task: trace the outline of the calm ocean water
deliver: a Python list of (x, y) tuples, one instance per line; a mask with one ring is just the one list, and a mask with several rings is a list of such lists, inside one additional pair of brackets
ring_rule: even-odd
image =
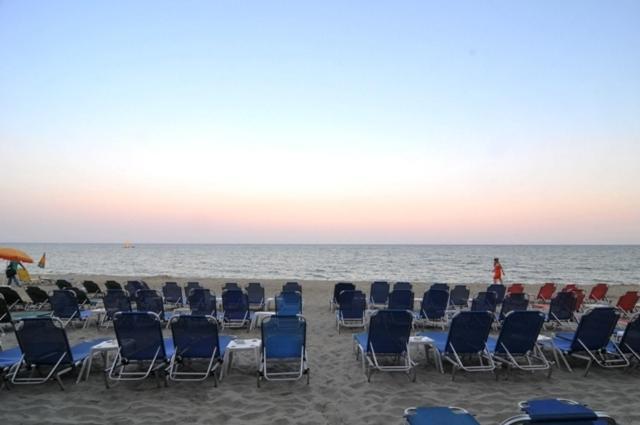
[(213, 277), (274, 279), (365, 280), (377, 279), (461, 283), (483, 283), (492, 280), (492, 257), (500, 257), (506, 273), (506, 282), (540, 283), (545, 281), (585, 283), (604, 282), (613, 284), (626, 283), (640, 283), (640, 246), (519, 246), (383, 245), (183, 245), (143, 244), (127, 249), (115, 244), (11, 244), (28, 253), (37, 261), (44, 251), (47, 255), (47, 265), (43, 271), (33, 264), (28, 267), (32, 273), (44, 275), (74, 273), (138, 276), (167, 275), (179, 277)]

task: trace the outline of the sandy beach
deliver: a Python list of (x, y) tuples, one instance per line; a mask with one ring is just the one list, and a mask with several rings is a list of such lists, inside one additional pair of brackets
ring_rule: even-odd
[[(352, 330), (336, 331), (334, 315), (328, 308), (328, 297), (334, 282), (302, 281), (311, 381), (308, 387), (304, 380), (291, 383), (265, 383), (257, 389), (253, 356), (243, 353), (236, 356), (231, 372), (216, 389), (211, 379), (201, 383), (170, 383), (167, 388), (157, 388), (154, 379), (133, 383), (122, 383), (106, 390), (97, 359), (88, 380), (76, 385), (69, 374), (65, 379), (66, 391), (60, 391), (55, 383), (33, 386), (18, 386), (0, 392), (0, 416), (6, 424), (72, 423), (95, 424), (209, 424), (213, 423), (238, 424), (401, 424), (404, 409), (411, 406), (426, 405), (460, 406), (475, 414), (482, 424), (496, 423), (518, 413), (517, 402), (533, 398), (554, 397), (574, 399), (608, 412), (622, 424), (640, 424), (640, 413), (637, 409), (639, 370), (604, 370), (594, 366), (588, 377), (583, 377), (581, 364), (571, 373), (555, 367), (550, 380), (544, 373), (529, 374), (515, 373), (498, 381), (489, 373), (459, 374), (453, 383), (450, 374), (439, 374), (432, 363), (426, 364), (423, 350), (412, 352), (413, 358), (419, 362), (416, 383), (411, 383), (404, 374), (376, 373), (368, 384), (352, 351)], [(67, 332), (72, 343), (99, 337), (113, 336), (113, 328), (98, 329), (91, 325), (85, 329), (71, 327)], [(197, 279), (219, 296), (223, 282), (236, 281), (243, 284), (250, 280)], [(262, 281), (268, 298), (279, 292), (283, 281)], [(150, 286), (159, 289), (164, 281), (187, 281), (166, 276), (144, 278)], [(226, 330), (222, 332), (243, 338), (261, 336), (259, 328), (249, 333), (244, 330)], [(632, 286), (610, 286), (609, 298), (614, 300)], [(89, 279), (102, 283), (111, 276), (87, 276), (72, 276), (74, 283)], [(2, 342), (5, 349), (16, 345), (14, 333), (8, 330)], [(421, 296), (427, 285), (414, 282), (415, 296)], [(527, 292), (535, 297), (538, 285), (527, 285)], [(369, 282), (358, 282), (356, 286), (368, 293)], [(487, 285), (472, 285), (472, 295)], [(128, 279), (120, 276), (113, 279), (123, 282)]]

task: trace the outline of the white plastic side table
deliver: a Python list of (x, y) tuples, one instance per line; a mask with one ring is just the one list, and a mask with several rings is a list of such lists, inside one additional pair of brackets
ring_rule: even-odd
[(256, 368), (258, 371), (260, 364), (260, 358), (261, 340), (256, 338), (251, 339), (234, 339), (227, 345), (223, 359), (223, 367), (220, 374), (220, 380), (222, 380), (225, 374), (229, 373), (234, 353), (244, 351), (253, 351)]

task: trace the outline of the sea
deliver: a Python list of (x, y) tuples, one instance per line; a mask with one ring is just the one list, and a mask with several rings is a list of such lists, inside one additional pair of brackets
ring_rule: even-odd
[(26, 251), (36, 262), (46, 252), (46, 265), (44, 269), (38, 268), (35, 263), (26, 266), (33, 275), (98, 274), (118, 276), (161, 276), (213, 278), (228, 278), (373, 281), (378, 280), (456, 283), (488, 283), (492, 280), (493, 258), (498, 256), (505, 271), (505, 283), (514, 282), (529, 284), (548, 282), (590, 284), (594, 283), (623, 284), (640, 284), (640, 245), (579, 245), (366, 245), (173, 244), (137, 244), (127, 247), (121, 244), (97, 244), (35, 243), (1, 244)]

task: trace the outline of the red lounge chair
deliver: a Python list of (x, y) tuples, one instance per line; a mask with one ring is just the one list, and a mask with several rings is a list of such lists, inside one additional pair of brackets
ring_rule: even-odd
[(581, 289), (576, 289), (572, 291), (576, 296), (576, 303), (575, 310), (576, 312), (580, 311), (585, 298), (585, 294), (583, 290)]
[(608, 285), (603, 283), (599, 283), (594, 286), (591, 290), (588, 299), (589, 301), (598, 302), (602, 301), (606, 301), (606, 295), (608, 291)]
[(630, 317), (635, 311), (637, 302), (640, 298), (637, 291), (629, 291), (619, 298), (616, 306), (624, 315), (626, 317)]
[(570, 292), (574, 291), (578, 289), (576, 284), (567, 284), (562, 290), (562, 292)]
[(515, 283), (508, 287), (507, 292), (509, 294), (517, 294), (524, 293), (524, 288), (523, 284)]
[(537, 300), (541, 300), (542, 302), (546, 302), (550, 301), (554, 294), (556, 289), (556, 285), (553, 283), (545, 283), (539, 290), (538, 294), (536, 298)]

